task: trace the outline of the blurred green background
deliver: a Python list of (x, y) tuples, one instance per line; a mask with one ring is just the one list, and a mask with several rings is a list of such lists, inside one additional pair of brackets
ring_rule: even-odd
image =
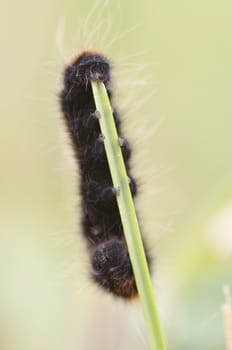
[(144, 233), (154, 257), (153, 281), (162, 322), (169, 349), (176, 350), (196, 349), (215, 350), (224, 348), (223, 322), (221, 312), (224, 284), (231, 284), (232, 250), (232, 167), (231, 156), (232, 104), (231, 100), (232, 62), (231, 23), (232, 4), (230, 0), (160, 1), (62, 1), (42, 0), (37, 2), (24, 0), (19, 2), (2, 2), (0, 15), (1, 65), (1, 104), (0, 153), (1, 165), (0, 186), (1, 234), (0, 257), (0, 349), (5, 350), (129, 349), (138, 350), (149, 349), (139, 303), (127, 303), (111, 297), (92, 284), (88, 275), (88, 257), (80, 232), (80, 218), (76, 171), (60, 116), (57, 96), (61, 86), (61, 76), (64, 65), (74, 53), (90, 44), (107, 55), (114, 61), (115, 90), (116, 100), (124, 120), (125, 133), (134, 147), (133, 170), (140, 184), (140, 194), (137, 204)]

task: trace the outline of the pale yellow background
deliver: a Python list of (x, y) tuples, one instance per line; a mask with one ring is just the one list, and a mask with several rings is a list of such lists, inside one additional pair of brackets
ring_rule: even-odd
[(59, 115), (58, 95), (61, 85), (61, 74), (65, 61), (89, 41), (112, 58), (115, 66), (116, 97), (124, 119), (124, 129), (134, 148), (133, 168), (140, 185), (141, 194), (137, 202), (144, 233), (155, 257), (153, 279), (163, 327), (169, 350), (216, 350), (224, 348), (221, 306), (223, 299), (222, 289), (225, 284), (231, 284), (232, 250), (232, 117), (231, 87), (232, 77), (232, 4), (230, 0), (122, 1), (57, 1), (51, 0), (1, 2), (0, 21), (1, 64), (0, 83), (1, 98), (0, 159), (0, 208), (1, 212), (0, 231), (0, 350), (118, 350), (148, 350), (145, 328), (139, 304), (121, 302), (102, 292), (92, 284), (88, 276), (88, 256), (81, 238), (80, 220), (75, 169)]

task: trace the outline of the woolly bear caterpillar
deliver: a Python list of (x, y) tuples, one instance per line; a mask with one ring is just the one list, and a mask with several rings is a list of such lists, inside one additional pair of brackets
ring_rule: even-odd
[[(71, 138), (74, 151), (79, 165), (81, 182), (82, 208), (83, 217), (82, 221), (83, 233), (88, 245), (90, 254), (92, 278), (101, 286), (116, 295), (126, 298), (131, 298), (137, 295), (137, 290), (119, 213), (116, 201), (117, 189), (113, 187), (111, 176), (105, 153), (103, 141), (104, 139), (100, 132), (98, 121), (99, 116), (96, 110), (91, 88), (90, 80), (100, 80), (105, 84), (110, 100), (112, 96), (111, 87), (111, 64), (103, 55), (92, 51), (84, 51), (67, 66), (64, 73), (63, 89), (60, 95), (60, 103), (64, 118)], [(133, 197), (137, 194), (137, 189), (135, 181), (131, 175), (129, 162), (131, 154), (130, 146), (121, 134), (120, 119), (116, 109), (113, 109), (113, 115), (118, 133), (131, 191)], [(147, 259), (149, 264), (149, 258), (146, 252)]]

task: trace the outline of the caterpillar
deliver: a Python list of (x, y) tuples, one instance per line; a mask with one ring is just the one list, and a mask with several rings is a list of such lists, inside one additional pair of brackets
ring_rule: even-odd
[[(109, 98), (112, 103), (111, 79), (111, 63), (105, 56), (93, 51), (84, 51), (76, 57), (65, 69), (63, 76), (63, 88), (59, 95), (62, 114), (69, 134), (74, 152), (80, 171), (80, 190), (82, 201), (82, 230), (90, 254), (91, 274), (94, 281), (115, 295), (128, 299), (137, 296), (137, 289), (129, 256), (116, 199), (118, 191), (113, 185), (104, 147), (104, 135), (101, 134), (98, 120), (100, 115), (96, 110), (90, 82), (94, 80), (102, 81), (105, 85)], [(135, 180), (131, 175), (130, 163), (131, 149), (126, 139), (122, 136), (121, 123), (117, 110), (112, 107), (113, 115), (127, 172), (130, 189), (133, 197), (137, 195), (137, 188)], [(147, 260), (150, 266), (150, 259), (145, 248)]]

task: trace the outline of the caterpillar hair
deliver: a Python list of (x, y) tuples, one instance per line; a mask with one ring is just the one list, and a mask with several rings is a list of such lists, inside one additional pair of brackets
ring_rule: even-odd
[[(65, 69), (63, 80), (63, 89), (60, 94), (60, 101), (62, 113), (70, 135), (75, 156), (79, 165), (81, 183), (80, 188), (82, 200), (82, 221), (83, 235), (86, 241), (90, 255), (92, 277), (99, 285), (116, 295), (126, 298), (131, 298), (137, 295), (137, 289), (128, 252), (116, 199), (118, 191), (113, 185), (104, 147), (104, 137), (101, 133), (98, 121), (100, 115), (96, 110), (91, 88), (91, 80), (101, 81), (105, 84), (110, 101), (112, 102), (111, 81), (111, 63), (106, 57), (96, 52), (84, 51), (73, 60)], [(130, 145), (122, 135), (120, 118), (117, 112), (113, 107), (113, 115), (118, 134), (131, 191), (133, 198), (137, 193), (136, 183), (131, 175), (129, 162), (131, 155)], [(146, 251), (148, 264), (150, 260)]]

